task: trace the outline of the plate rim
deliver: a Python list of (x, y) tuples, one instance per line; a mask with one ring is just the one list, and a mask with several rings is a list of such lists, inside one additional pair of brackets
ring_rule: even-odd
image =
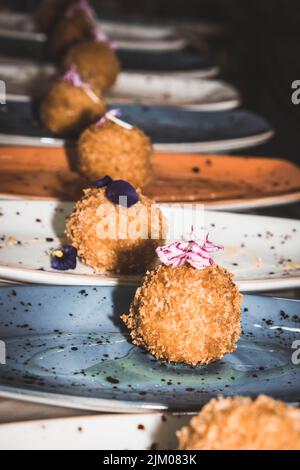
[[(259, 133), (252, 136), (208, 142), (167, 143), (154, 143), (154, 150), (162, 152), (168, 152), (181, 153), (185, 152), (190, 153), (214, 153), (245, 149), (265, 143), (271, 139), (275, 134), (275, 130), (272, 129)], [(0, 140), (2, 145), (7, 145), (27, 147), (57, 147), (62, 148), (65, 144), (66, 140), (54, 137), (32, 137), (0, 133)]]
[[(55, 272), (40, 271), (36, 270), (14, 267), (16, 268), (0, 265), (0, 277), (6, 280), (18, 283), (19, 282), (31, 285), (74, 286), (94, 286), (98, 287), (109, 286), (139, 286), (139, 279), (109, 278), (100, 280), (98, 275), (81, 275), (71, 276), (67, 274), (61, 273), (59, 275)], [(269, 278), (235, 281), (241, 292), (259, 292), (277, 290), (282, 290), (300, 287), (300, 274), (299, 276), (283, 277), (273, 279)], [(60, 281), (56, 280), (59, 276)]]
[[(269, 207), (274, 207), (282, 205), (292, 204), (300, 201), (300, 188), (299, 190), (288, 192), (283, 194), (258, 198), (240, 199), (232, 199), (216, 201), (211, 202), (198, 200), (190, 201), (177, 201), (173, 203), (186, 204), (201, 203), (209, 210), (218, 212), (219, 211), (235, 211), (258, 208)], [(56, 202), (68, 202), (67, 200), (63, 200), (57, 197), (43, 196), (32, 196), (28, 195), (3, 193), (0, 192), (0, 201), (18, 201), (16, 200), (27, 201)], [(160, 204), (165, 204), (165, 202), (157, 202)]]
[[(65, 272), (47, 271), (27, 268), (16, 266), (7, 266), (0, 263), (0, 278), (17, 283), (50, 285), (69, 286), (116, 286), (121, 285), (134, 286), (138, 286), (144, 275), (113, 276), (107, 277), (100, 274), (69, 274)], [(235, 280), (241, 292), (257, 292), (277, 290), (281, 290), (300, 287), (300, 275), (290, 275), (292, 276), (271, 277), (267, 277), (255, 279)], [(286, 224), (296, 225), (300, 225), (300, 220), (289, 218), (280, 218), (272, 216), (268, 216), (221, 211), (209, 211), (205, 211), (213, 215), (215, 212), (221, 216), (227, 216), (231, 217), (259, 219), (271, 223), (279, 220)], [(29, 202), (40, 204), (46, 203), (55, 204), (56, 200), (45, 201), (37, 200), (33, 201), (27, 200), (22, 200), (23, 205)], [(11, 203), (18, 201), (18, 199), (14, 200), (0, 201), (0, 204)], [(65, 204), (72, 204), (74, 201), (64, 201)], [(171, 207), (172, 204), (162, 204)]]

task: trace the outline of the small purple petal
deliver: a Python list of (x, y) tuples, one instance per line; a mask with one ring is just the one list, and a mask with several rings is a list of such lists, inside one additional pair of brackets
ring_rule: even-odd
[[(76, 269), (77, 263), (77, 249), (71, 246), (65, 246), (57, 250), (54, 250), (51, 255), (51, 268), (57, 270), (63, 271), (72, 270)], [(54, 254), (58, 252), (62, 252), (62, 256), (58, 256)]]
[(109, 185), (113, 182), (112, 178), (109, 176), (105, 176), (105, 177), (101, 179), (96, 181), (95, 184), (96, 187), (99, 188), (107, 187)]
[(139, 201), (139, 196), (135, 189), (131, 184), (126, 181), (122, 180), (115, 180), (106, 188), (106, 192), (105, 194), (108, 200), (115, 204), (121, 205), (129, 208), (134, 205)]

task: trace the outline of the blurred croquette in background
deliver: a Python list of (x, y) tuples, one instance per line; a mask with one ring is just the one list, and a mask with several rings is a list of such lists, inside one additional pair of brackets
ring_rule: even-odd
[[(222, 70), (222, 77), (238, 86), (242, 92), (244, 102), (247, 107), (257, 111), (269, 120), (276, 132), (274, 139), (262, 148), (258, 147), (251, 151), (247, 150), (247, 154), (266, 155), (284, 158), (298, 162), (299, 156), (300, 107), (292, 103), (292, 82), (300, 78), (300, 59), (297, 50), (300, 40), (300, 4), (298, 0), (274, 0), (270, 1), (252, 0), (187, 0), (183, 2), (179, 0), (143, 0), (92, 0), (91, 2), (98, 15), (103, 19), (137, 21), (147, 17), (147, 24), (157, 21), (169, 22), (191, 20), (196, 23), (190, 32), (202, 49), (212, 54)], [(1, 0), (0, 5), (25, 11), (32, 11), (40, 5), (40, 0)], [(199, 22), (207, 22), (211, 27), (201, 28)], [(60, 1), (66, 4), (69, 0), (50, 0), (53, 5)], [(48, 18), (55, 17), (55, 9), (53, 6)]]

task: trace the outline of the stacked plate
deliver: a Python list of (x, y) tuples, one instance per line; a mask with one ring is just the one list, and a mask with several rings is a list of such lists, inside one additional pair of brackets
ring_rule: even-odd
[[(35, 100), (55, 75), (54, 66), (44, 61), (45, 37), (35, 32), (31, 17), (7, 12), (0, 19), (0, 78), (6, 82), (6, 103), (0, 106), (0, 276), (6, 285), (0, 288), (0, 339), (6, 343), (6, 367), (0, 366), (0, 396), (65, 407), (117, 413), (130, 413), (130, 415), (66, 419), (0, 427), (0, 448), (14, 448), (17, 441), (24, 448), (30, 448), (34, 441), (36, 448), (90, 448), (117, 449), (176, 448), (175, 431), (190, 420), (186, 412), (194, 413), (213, 396), (266, 394), (292, 403), (299, 399), (300, 369), (291, 360), (294, 343), (300, 340), (300, 303), (295, 300), (256, 295), (261, 292), (300, 287), (299, 220), (235, 213), (243, 211), (298, 202), (300, 198), (300, 168), (284, 160), (220, 155), (215, 154), (258, 145), (272, 138), (273, 130), (263, 118), (239, 107), (241, 100), (235, 87), (214, 78), (218, 68), (189, 48), (173, 28), (135, 26), (128, 29), (124, 24), (107, 22), (101, 25), (118, 41), (119, 54), (124, 70), (109, 97), (111, 106), (121, 108), (124, 119), (144, 129), (154, 141), (156, 153), (154, 159), (155, 181), (144, 188), (144, 193), (156, 201), (179, 238), (183, 236), (180, 222), (184, 212), (188, 220), (201, 220), (201, 228), (225, 246), (224, 251), (215, 259), (232, 272), (244, 296), (242, 321), (243, 335), (236, 352), (209, 366), (192, 368), (183, 365), (161, 364), (132, 344), (128, 335), (117, 320), (128, 309), (135, 291), (141, 280), (140, 276), (100, 275), (79, 262), (75, 270), (62, 273), (50, 268), (49, 253), (64, 242), (65, 221), (87, 182), (74, 170), (73, 142), (63, 138), (58, 139), (41, 126), (35, 111)], [(105, 429), (105, 436), (99, 440), (99, 429)], [(162, 411), (182, 413), (162, 415)], [(159, 413), (146, 415), (149, 410)]]

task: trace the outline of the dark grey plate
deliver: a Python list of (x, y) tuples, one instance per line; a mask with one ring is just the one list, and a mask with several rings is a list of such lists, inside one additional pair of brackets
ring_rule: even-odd
[(300, 347), (300, 301), (246, 295), (243, 307), (243, 333), (236, 352), (209, 366), (192, 368), (184, 365), (172, 365), (159, 362), (142, 349), (132, 345), (127, 332), (120, 323), (119, 315), (127, 311), (135, 289), (131, 287), (101, 287), (97, 288), (59, 287), (39, 287), (0, 288), (0, 339), (6, 343), (7, 364), (0, 366), (0, 395), (66, 406), (107, 411), (140, 411), (144, 409), (198, 410), (201, 404), (218, 395), (257, 395), (263, 393), (288, 401), (300, 401), (300, 365), (296, 364)]
[[(117, 51), (123, 70), (129, 70), (159, 72), (180, 72), (203, 71), (217, 71), (215, 65), (198, 51), (191, 48), (186, 48), (181, 50), (161, 51), (146, 51), (119, 49)], [(6, 37), (3, 31), (0, 40), (0, 55), (10, 56), (42, 62), (49, 60), (47, 41), (14, 37), (9, 33)]]
[[(110, 107), (118, 107), (122, 113), (122, 119), (143, 129), (157, 146), (163, 149), (183, 151), (219, 151), (257, 145), (271, 138), (273, 134), (271, 127), (264, 119), (256, 114), (246, 110), (234, 110), (211, 112), (188, 111), (179, 108), (135, 105), (120, 105), (116, 103)], [(7, 104), (0, 106), (0, 135), (2, 143), (25, 145), (43, 144), (57, 146), (63, 144), (62, 140), (54, 137), (51, 133), (41, 126), (38, 116), (38, 106), (29, 102), (12, 101), (8, 100)]]

